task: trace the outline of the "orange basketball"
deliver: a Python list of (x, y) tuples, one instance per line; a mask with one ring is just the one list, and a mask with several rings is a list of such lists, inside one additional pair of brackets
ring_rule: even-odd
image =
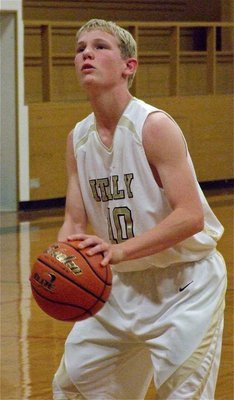
[(97, 313), (104, 305), (110, 295), (112, 284), (112, 275), (110, 266), (104, 267), (100, 265), (102, 258), (101, 254), (90, 256), (87, 255), (88, 248), (82, 250), (78, 249), (78, 241), (70, 242), (59, 242), (52, 244), (49, 248), (39, 255), (33, 267), (30, 278), (32, 292), (35, 299), (40, 308), (47, 314), (56, 319), (66, 321), (81, 321)]

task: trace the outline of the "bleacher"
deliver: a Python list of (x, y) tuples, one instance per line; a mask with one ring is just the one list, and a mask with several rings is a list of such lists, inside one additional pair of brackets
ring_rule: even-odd
[[(232, 179), (232, 148), (233, 120), (232, 115), (233, 87), (232, 83), (233, 63), (233, 54), (232, 41), (234, 24), (230, 22), (196, 21), (187, 22), (183, 21), (149, 21), (149, 17), (152, 13), (152, 3), (145, 1), (143, 5), (148, 11), (148, 21), (118, 20), (120, 25), (130, 30), (138, 44), (139, 66), (132, 90), (133, 95), (169, 112), (182, 127), (189, 146), (200, 182), (220, 181)], [(38, 181), (40, 185), (32, 185), (30, 192), (30, 200), (36, 200), (64, 197), (66, 186), (65, 151), (66, 137), (77, 121), (86, 116), (90, 110), (85, 94), (78, 84), (74, 71), (75, 35), (84, 20), (62, 20), (60, 15), (49, 14), (48, 7), (60, 3), (60, 12), (63, 4), (63, 15), (69, 16), (72, 9), (77, 11), (79, 2), (39, 2), (48, 8), (38, 9), (37, 18), (29, 19), (29, 14), (35, 17), (36, 2), (25, 0), (25, 7), (25, 54), (25, 100), (29, 108), (30, 152), (30, 182)], [(182, 8), (172, 11), (182, 16)], [(140, 3), (136, 2), (137, 7), (133, 18), (140, 9)], [(97, 13), (97, 2), (88, 2), (96, 7), (95, 17)], [(169, 0), (166, 5), (172, 9), (172, 4)], [(39, 19), (52, 15), (53, 19)], [(85, 16), (85, 10), (81, 7), (82, 11), (81, 16)], [(103, 6), (107, 8), (107, 1)], [(117, 8), (115, 1), (113, 7)]]

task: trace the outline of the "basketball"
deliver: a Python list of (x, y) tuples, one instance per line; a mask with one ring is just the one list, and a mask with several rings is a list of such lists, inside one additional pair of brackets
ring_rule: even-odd
[(101, 254), (90, 256), (87, 255), (88, 248), (82, 250), (78, 248), (78, 241), (70, 242), (58, 242), (53, 244), (38, 256), (34, 264), (30, 277), (30, 281), (33, 295), (37, 303), (42, 310), (50, 316), (58, 320), (67, 321), (81, 321), (96, 314), (104, 305), (110, 294), (112, 286), (112, 275), (110, 266), (104, 267), (100, 265), (102, 258)]

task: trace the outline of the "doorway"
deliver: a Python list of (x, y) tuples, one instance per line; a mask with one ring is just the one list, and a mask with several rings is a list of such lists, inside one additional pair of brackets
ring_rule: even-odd
[(0, 118), (1, 122), (0, 127), (0, 164), (1, 176), (0, 203), (0, 211), (4, 212), (17, 211), (18, 198), (17, 181), (18, 181), (17, 154), (17, 93), (16, 86), (17, 82), (16, 75), (16, 14), (12, 12), (0, 12), (0, 79), (1, 83), (0, 106)]

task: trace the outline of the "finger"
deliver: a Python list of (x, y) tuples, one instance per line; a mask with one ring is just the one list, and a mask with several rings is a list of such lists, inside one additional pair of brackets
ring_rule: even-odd
[(82, 233), (78, 233), (80, 234), (75, 234), (69, 235), (67, 239), (70, 241), (77, 240), (85, 240), (88, 236), (89, 235)]
[(109, 251), (107, 252), (105, 252), (104, 255), (103, 260), (101, 262), (101, 266), (105, 267), (110, 264), (111, 256), (112, 253)]
[(91, 256), (98, 253), (103, 253), (107, 250), (109, 246), (105, 242), (101, 242), (103, 243), (92, 244), (92, 246), (87, 252), (87, 254)]
[(105, 257), (101, 262), (102, 263), (100, 263), (102, 267), (107, 267), (105, 266), (109, 265), (109, 258)]
[[(79, 248), (93, 247), (91, 248), (93, 249), (100, 245), (100, 249), (102, 245), (102, 241), (100, 241), (100, 239), (94, 236), (91, 236), (86, 238), (79, 244)], [(99, 252), (103, 250), (97, 250)]]

